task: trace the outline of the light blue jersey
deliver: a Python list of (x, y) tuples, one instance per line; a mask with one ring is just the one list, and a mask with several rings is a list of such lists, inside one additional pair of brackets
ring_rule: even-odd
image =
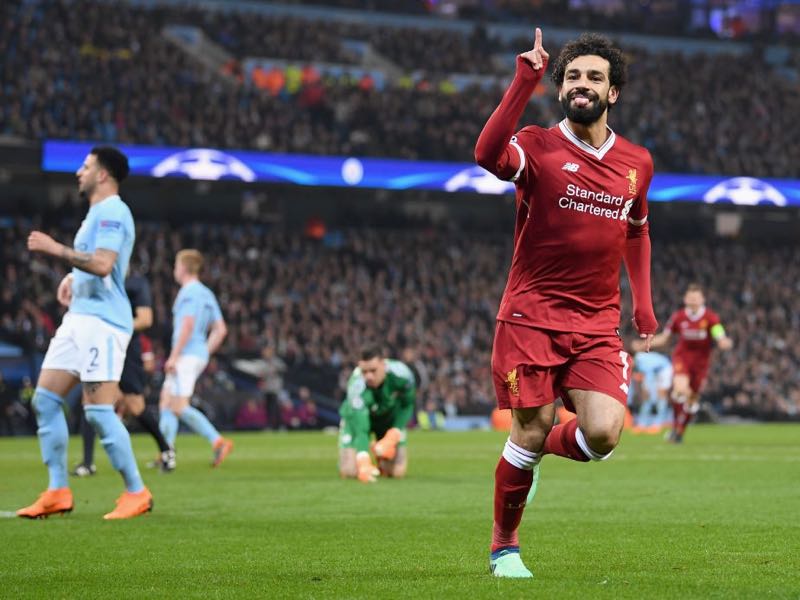
[(182, 350), (181, 355), (190, 355), (208, 359), (207, 336), (210, 326), (223, 318), (218, 302), (213, 292), (199, 281), (195, 280), (183, 286), (177, 296), (173, 306), (173, 328), (172, 345), (175, 346), (178, 340), (184, 316), (195, 317), (194, 325), (190, 339)]
[(641, 404), (636, 420), (636, 424), (641, 427), (656, 426), (662, 426), (669, 421), (669, 405), (666, 396), (659, 396), (659, 390), (664, 390), (670, 388), (673, 371), (670, 359), (665, 355), (655, 352), (638, 352), (634, 358), (634, 369), (643, 375), (643, 384), (647, 394), (641, 398)]
[(655, 381), (658, 375), (666, 369), (669, 369), (671, 374), (671, 363), (669, 358), (662, 354), (655, 352), (637, 352), (634, 358), (634, 369), (638, 372), (642, 373), (646, 382)]
[(133, 320), (131, 307), (125, 288), (125, 280), (135, 240), (135, 229), (132, 215), (128, 207), (118, 195), (113, 195), (91, 206), (74, 239), (74, 247), (76, 251), (92, 254), (100, 248), (117, 252), (117, 258), (109, 275), (105, 277), (97, 276), (73, 267), (72, 299), (69, 310), (73, 313), (93, 315), (130, 334), (133, 330)]

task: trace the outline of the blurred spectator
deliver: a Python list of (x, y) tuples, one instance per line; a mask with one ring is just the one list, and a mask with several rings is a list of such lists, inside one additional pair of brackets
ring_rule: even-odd
[(22, 380), (22, 386), (18, 393), (18, 400), (14, 405), (16, 414), (22, 419), (25, 419), (27, 432), (31, 433), (35, 433), (38, 427), (35, 414), (35, 410), (32, 404), (33, 397), (35, 392), (35, 388), (32, 383), (31, 378), (26, 376)]
[(280, 428), (282, 429), (295, 430), (300, 429), (302, 424), (296, 408), (289, 394), (285, 390), (281, 390), (277, 400), (280, 413)]
[(283, 375), (287, 369), (286, 364), (280, 357), (275, 355), (275, 349), (271, 346), (265, 346), (262, 351), (261, 355), (262, 359), (259, 363), (258, 374), (261, 379), (260, 386), (264, 393), (266, 409), (268, 415), (270, 428), (277, 429), (279, 425), (278, 418), (279, 411), (277, 402), (279, 394), (284, 391)]
[(267, 425), (267, 413), (263, 403), (259, 402), (255, 398), (250, 398), (242, 403), (237, 413), (235, 423), (236, 428), (242, 430), (263, 430)]
[(416, 416), (418, 427), (423, 430), (440, 430), (445, 428), (445, 415), (434, 400), (428, 399), (423, 409), (419, 410)]
[[(513, 54), (530, 46), (530, 39), (491, 40), (480, 26), (469, 34), (445, 29), (409, 29), (334, 21), (322, 23), (302, 19), (179, 7), (152, 7), (85, 0), (33, 3), (11, 0), (0, 6), (0, 46), (4, 100), (0, 107), (0, 134), (38, 140), (45, 138), (89, 139), (119, 143), (249, 148), (281, 152), (471, 161), (476, 136), (503, 93), (503, 86), (469, 87), (459, 92), (443, 78), (454, 72), (510, 76), (509, 70), (495, 67), (493, 53)], [(616, 131), (651, 150), (657, 170), (788, 178), (800, 174), (800, 121), (784, 105), (800, 91), (796, 50), (788, 49), (784, 64), (769, 61), (757, 48), (741, 55), (688, 55), (625, 47), (632, 60), (630, 81), (609, 121)], [(266, 73), (259, 69), (248, 76), (254, 85), (232, 85), (171, 46), (160, 33), (169, 23), (194, 24), (235, 54), (289, 59), (293, 64)], [(317, 62), (355, 63), (359, 61), (341, 42), (350, 38), (368, 42), (404, 71), (422, 71), (422, 80), (401, 79), (381, 92), (367, 74), (360, 79), (311, 76)], [(551, 125), (562, 118), (551, 83), (541, 87), (521, 122)], [(539, 2), (545, 11), (571, 19), (574, 14), (555, 2)], [(238, 61), (228, 65), (226, 72), (239, 79)], [(680, 86), (663, 74), (681, 72)], [(91, 45), (85, 44), (87, 31), (93, 32)], [(578, 11), (595, 20), (593, 11)], [(547, 46), (553, 57), (559, 48)]]
[(0, 371), (0, 435), (14, 435), (14, 428), (11, 420), (12, 410), (12, 406), (14, 399), (14, 392), (5, 381), (3, 375), (2, 371)]
[(296, 414), (301, 429), (316, 429), (319, 425), (317, 406), (312, 396), (309, 388), (305, 386), (301, 386), (298, 390), (298, 405), (296, 409)]

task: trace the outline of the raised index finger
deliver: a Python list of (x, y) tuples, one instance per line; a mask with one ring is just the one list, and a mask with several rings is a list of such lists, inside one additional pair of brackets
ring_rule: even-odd
[(542, 48), (542, 33), (541, 29), (537, 27), (535, 31), (534, 50), (538, 50)]

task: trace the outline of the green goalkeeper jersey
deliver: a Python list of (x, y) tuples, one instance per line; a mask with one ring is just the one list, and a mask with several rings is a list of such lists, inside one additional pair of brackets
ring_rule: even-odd
[(381, 439), (390, 428), (396, 427), (403, 432), (403, 444), (405, 440), (405, 429), (414, 412), (416, 392), (415, 378), (410, 368), (399, 360), (385, 359), (386, 369), (386, 379), (377, 389), (368, 388), (360, 368), (356, 368), (348, 380), (347, 395), (340, 408), (341, 423), (340, 440), (340, 448), (353, 448), (359, 451), (368, 451), (371, 433), (375, 434), (376, 439)]

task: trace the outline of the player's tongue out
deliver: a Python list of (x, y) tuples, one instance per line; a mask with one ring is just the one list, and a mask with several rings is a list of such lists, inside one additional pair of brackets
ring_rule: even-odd
[(590, 104), (590, 100), (587, 96), (580, 94), (576, 94), (572, 99), (576, 106), (581, 107), (585, 107)]

